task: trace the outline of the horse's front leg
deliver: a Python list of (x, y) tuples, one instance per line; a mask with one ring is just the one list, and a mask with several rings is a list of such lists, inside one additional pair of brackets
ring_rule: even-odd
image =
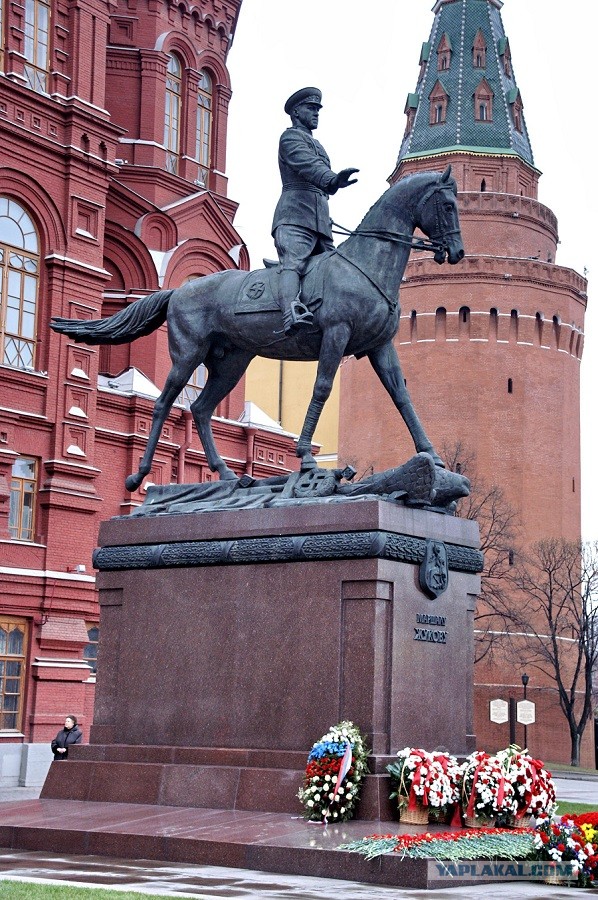
[(324, 331), (320, 351), (316, 379), (313, 391), (295, 453), (301, 458), (301, 470), (315, 468), (317, 464), (312, 452), (312, 440), (324, 405), (330, 395), (335, 377), (350, 337), (350, 326), (343, 323), (328, 328)]
[(373, 367), (380, 380), (390, 395), (395, 405), (399, 411), (409, 431), (417, 451), (429, 453), (433, 458), (436, 465), (444, 467), (444, 463), (435, 450), (422, 425), (416, 413), (406, 386), (398, 356), (394, 345), (390, 341), (381, 347), (370, 352), (368, 356)]

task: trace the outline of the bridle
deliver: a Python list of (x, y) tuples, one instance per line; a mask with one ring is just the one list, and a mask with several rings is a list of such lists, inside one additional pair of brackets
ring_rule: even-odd
[(433, 197), (434, 201), (434, 218), (435, 226), (430, 238), (416, 238), (412, 235), (381, 229), (363, 229), (359, 227), (353, 231), (345, 228), (332, 221), (333, 233), (345, 236), (352, 236), (371, 237), (381, 240), (402, 244), (416, 250), (427, 250), (434, 253), (434, 257), (437, 262), (443, 262), (446, 255), (448, 237), (460, 234), (459, 228), (450, 229), (446, 228), (442, 214), (441, 193), (451, 189), (450, 185), (443, 183), (433, 183), (419, 200), (416, 209), (414, 218), (419, 221), (421, 208)]

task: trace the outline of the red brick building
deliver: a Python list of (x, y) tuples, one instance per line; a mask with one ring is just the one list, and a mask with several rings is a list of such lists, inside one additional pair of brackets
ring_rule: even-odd
[[(155, 0), (29, 0), (23, 5), (0, 0), (0, 587), (0, 784), (38, 780), (47, 762), (48, 744), (69, 712), (79, 717), (86, 740), (93, 706), (98, 610), (91, 560), (100, 520), (128, 512), (143, 501), (144, 486), (132, 495), (124, 489), (124, 476), (137, 469), (147, 439), (154, 401), (170, 368), (164, 328), (130, 346), (97, 349), (74, 344), (49, 330), (50, 316), (93, 318), (109, 315), (147, 293), (228, 268), (248, 269), (248, 255), (233, 224), (237, 204), (227, 197), (226, 160), (227, 109), (231, 91), (226, 62), (242, 0), (204, 0), (196, 5)], [(243, 381), (218, 409), (213, 428), (221, 451), (234, 471), (266, 476), (296, 468), (293, 440), (275, 428), (257, 428), (245, 411)], [(167, 420), (147, 484), (210, 479), (187, 405), (202, 387), (204, 373), (201, 367)]]
[[(587, 286), (584, 277), (556, 264), (558, 231), (556, 215), (538, 200), (539, 171), (534, 162), (501, 13), (502, 0), (437, 0), (430, 38), (423, 44), (417, 86), (406, 102), (407, 126), (391, 182), (413, 171), (444, 169), (449, 162), (459, 187), (459, 208), (466, 258), (456, 267), (438, 267), (431, 258), (412, 254), (401, 290), (401, 321), (396, 343), (411, 397), (436, 448), (458, 443), (476, 454), (477, 470), (488, 483), (500, 486), (521, 517), (521, 543), (528, 545), (547, 537), (581, 538), (579, 385)], [(348, 360), (342, 368), (339, 458), (357, 465), (358, 470), (388, 468), (414, 452), (406, 429), (366, 361)], [(524, 665), (514, 667), (499, 654), (497, 660), (475, 666), (475, 729), (480, 747), (497, 748), (508, 743), (509, 726), (489, 722), (489, 701), (496, 698), (521, 700)], [(569, 762), (570, 744), (567, 723), (559, 708), (553, 683), (531, 670), (527, 697), (537, 703), (537, 722), (527, 730), (531, 751), (553, 761)], [(594, 764), (591, 724), (586, 730), (583, 756), (586, 765)], [(518, 725), (517, 738), (523, 742), (523, 729)]]

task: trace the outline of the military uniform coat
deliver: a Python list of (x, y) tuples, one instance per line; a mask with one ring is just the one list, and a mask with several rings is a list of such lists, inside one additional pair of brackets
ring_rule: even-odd
[(296, 127), (290, 127), (280, 137), (278, 158), (283, 190), (275, 211), (272, 227), (272, 235), (279, 225), (292, 225), (304, 228), (332, 239), (331, 224), (328, 203), (328, 195), (337, 191), (335, 172), (331, 170), (329, 157), (321, 144), (306, 130)]

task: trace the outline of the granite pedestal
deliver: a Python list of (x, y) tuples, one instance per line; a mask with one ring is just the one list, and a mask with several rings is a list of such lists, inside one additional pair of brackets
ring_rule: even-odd
[[(113, 520), (103, 523), (97, 557), (101, 607), (98, 685), (90, 745), (78, 749), (67, 767), (53, 764), (41, 797), (294, 813), (302, 812), (296, 796), (310, 746), (332, 725), (347, 718), (362, 728), (372, 752), (370, 775), (363, 790), (358, 816), (375, 821), (392, 817), (385, 766), (403, 746), (445, 747), (457, 755), (474, 750), (472, 721), (473, 615), (481, 562), (476, 523), (375, 500)], [(442, 595), (432, 600), (420, 588), (420, 567), (431, 539), (447, 547), (448, 583)]]

